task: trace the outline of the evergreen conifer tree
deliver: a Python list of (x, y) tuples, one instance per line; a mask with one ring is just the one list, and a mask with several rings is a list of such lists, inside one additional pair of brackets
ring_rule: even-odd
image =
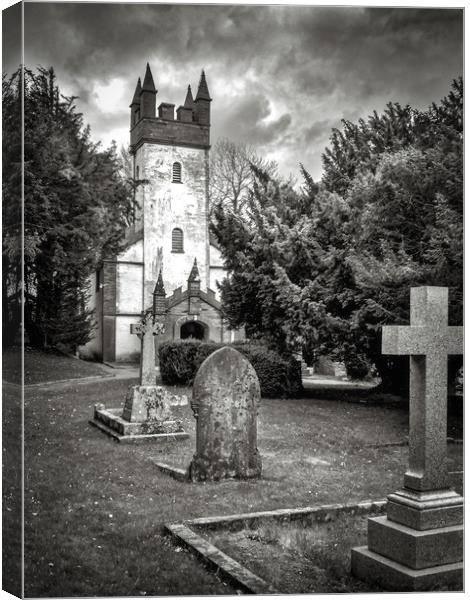
[(357, 124), (344, 122), (342, 131), (333, 130), (330, 147), (324, 152), (325, 168), (323, 180), (316, 184), (302, 166), (305, 181), (304, 190), (297, 192), (254, 169), (255, 181), (248, 199), (249, 221), (234, 212), (215, 210), (215, 228), (230, 274), (222, 286), (223, 305), (231, 327), (245, 326), (249, 334), (261, 336), (283, 353), (302, 350), (310, 357), (314, 352), (325, 353), (345, 361), (349, 374), (358, 377), (366, 374), (371, 365), (375, 365), (387, 387), (407, 389), (404, 361), (382, 356), (380, 344), (382, 324), (409, 323), (409, 288), (418, 285), (442, 285), (450, 288), (450, 324), (460, 324), (462, 318), (463, 262), (462, 84), (459, 79), (453, 83), (451, 93), (440, 103), (423, 112), (393, 104), (388, 104), (383, 115), (375, 114)]
[[(62, 96), (58, 87), (53, 69), (40, 68), (37, 73), (24, 68), (24, 83), (19, 70), (11, 80), (3, 80), (3, 97), (8, 99), (3, 116), (9, 126), (4, 135), (8, 141), (15, 140), (15, 104), (21, 100), (21, 84), (24, 84), (24, 263), (25, 327), (31, 342), (39, 346), (62, 346), (73, 350), (90, 339), (93, 322), (92, 312), (87, 309), (88, 280), (103, 258), (111, 256), (119, 250), (125, 229), (131, 219), (133, 204), (132, 187), (119, 175), (120, 166), (115, 147), (105, 150), (91, 141), (89, 127), (84, 127), (82, 115), (76, 111), (75, 98)], [(10, 157), (4, 167), (9, 175), (6, 185), (9, 194), (14, 192), (15, 161)], [(4, 232), (15, 227), (15, 215), (7, 213)], [(4, 258), (12, 242), (8, 240), (3, 245)], [(16, 255), (14, 264), (20, 264)]]

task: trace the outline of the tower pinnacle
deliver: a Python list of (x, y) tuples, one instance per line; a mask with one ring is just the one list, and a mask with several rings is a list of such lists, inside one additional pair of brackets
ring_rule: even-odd
[(161, 295), (165, 296), (165, 292), (161, 269), (160, 269), (156, 284), (154, 290), (153, 294), (156, 295)]
[(140, 104), (140, 96), (142, 89), (141, 82), (141, 78), (139, 77), (131, 104), (130, 106), (132, 107), (134, 105)]
[(188, 282), (200, 282), (200, 278), (199, 271), (197, 265), (197, 260), (195, 257), (192, 269), (188, 278)]
[(163, 282), (162, 275), (162, 270), (160, 269), (157, 281), (152, 295), (153, 299), (152, 311), (153, 315), (163, 315), (166, 311), (166, 303), (165, 299), (166, 295)]
[(155, 87), (149, 64), (147, 63), (145, 76), (140, 94), (141, 110), (140, 118), (155, 118), (156, 110), (156, 97), (157, 91)]
[(196, 99), (196, 101), (200, 100), (204, 100), (211, 101), (211, 100), (206, 80), (204, 70), (202, 70), (197, 92)]
[(153, 77), (150, 68), (149, 63), (147, 63), (145, 77), (144, 76), (144, 81), (142, 87), (142, 91), (145, 91), (156, 92), (156, 88), (155, 87)]
[(188, 108), (193, 109), (194, 107), (194, 102), (190, 85), (188, 85), (188, 88), (186, 98), (184, 104), (184, 108)]

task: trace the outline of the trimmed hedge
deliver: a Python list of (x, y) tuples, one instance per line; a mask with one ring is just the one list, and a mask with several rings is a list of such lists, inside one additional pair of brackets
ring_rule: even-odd
[(259, 378), (262, 397), (292, 397), (297, 395), (302, 391), (301, 372), (301, 364), (293, 358), (287, 359), (261, 345), (246, 343), (227, 344), (221, 343), (206, 343), (195, 340), (186, 341), (166, 342), (160, 345), (159, 349), (160, 371), (163, 383), (171, 385), (192, 385), (196, 374), (203, 361), (211, 354), (218, 349), (227, 346), (233, 347), (244, 355), (253, 366)]

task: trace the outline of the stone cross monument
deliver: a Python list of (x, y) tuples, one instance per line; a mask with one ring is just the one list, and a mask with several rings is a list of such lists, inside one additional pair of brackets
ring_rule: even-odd
[(183, 431), (181, 420), (174, 419), (172, 413), (172, 406), (183, 403), (187, 403), (187, 399), (175, 396), (162, 386), (156, 385), (156, 370), (155, 341), (154, 336), (164, 332), (164, 325), (161, 317), (165, 314), (163, 281), (160, 273), (155, 289), (152, 307), (144, 312), (140, 323), (131, 325), (131, 333), (138, 335), (141, 340), (140, 375), (140, 383), (129, 387), (123, 409), (106, 409), (104, 405), (100, 404), (95, 405), (93, 417), (89, 422), (120, 441), (127, 441), (141, 437), (160, 439), (170, 439), (185, 438), (189, 435)]
[(405, 488), (421, 492), (446, 488), (448, 484), (448, 475), (446, 467), (447, 441), (447, 389), (448, 355), (462, 354), (463, 348), (463, 327), (448, 327), (448, 289), (439, 287), (411, 288), (410, 326), (399, 326), (383, 327), (382, 353), (393, 355), (410, 355), (410, 405), (409, 466), (404, 478)]
[(154, 336), (164, 332), (164, 324), (155, 320), (155, 315), (149, 312), (143, 314), (140, 323), (135, 324), (131, 324), (130, 328), (131, 334), (136, 334), (141, 340), (140, 375), (140, 385), (155, 385), (156, 381), (155, 360), (155, 341)]
[(463, 327), (448, 327), (448, 289), (441, 287), (411, 287), (410, 326), (387, 326), (382, 329), (382, 350), (384, 354), (399, 355), (410, 355), (409, 465), (404, 477), (404, 488), (388, 496), (386, 517), (370, 518), (368, 524), (368, 547), (355, 548), (352, 552), (352, 571), (357, 577), (377, 583), (388, 590), (427, 590), (446, 585), (461, 586), (463, 571), (463, 498), (449, 487), (447, 468), (447, 356), (461, 354), (463, 350)]

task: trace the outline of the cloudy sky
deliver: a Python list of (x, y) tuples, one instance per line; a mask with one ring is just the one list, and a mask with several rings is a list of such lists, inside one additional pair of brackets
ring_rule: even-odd
[[(60, 86), (66, 93), (79, 96), (78, 105), (92, 129), (92, 137), (108, 145), (113, 138), (120, 144), (127, 144), (130, 103), (138, 76), (142, 76), (149, 61), (158, 91), (157, 102), (183, 103), (187, 85), (196, 89), (201, 69), (205, 69), (212, 98), (212, 143), (222, 136), (253, 145), (264, 156), (278, 161), (282, 172), (298, 174), (298, 163), (302, 161), (315, 178), (321, 177), (321, 154), (327, 144), (331, 129), (339, 125), (342, 118), (353, 120), (369, 115), (374, 109), (380, 112), (389, 100), (424, 108), (446, 95), (452, 79), (463, 73), (463, 10), (437, 9), (289, 6), (198, 5), (44, 3), (25, 3), (25, 62), (28, 67), (54, 65)], [(4, 55), (4, 70), (11, 70), (14, 58)]]

